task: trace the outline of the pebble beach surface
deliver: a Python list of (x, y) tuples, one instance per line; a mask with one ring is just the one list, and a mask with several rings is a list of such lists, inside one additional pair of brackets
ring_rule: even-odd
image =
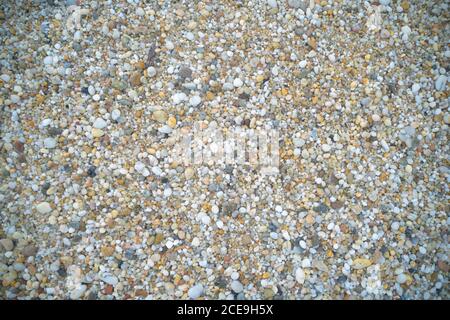
[[(449, 1), (434, 0), (324, 1), (319, 0), (187, 1), (74, 1), (16, 1), (2, 1), (0, 8), (0, 224), (0, 298), (5, 299), (448, 299), (449, 153)], [(199, 122), (229, 130), (235, 127), (275, 129), (279, 134), (279, 174), (268, 176), (239, 165), (184, 165), (173, 160), (173, 132)]]

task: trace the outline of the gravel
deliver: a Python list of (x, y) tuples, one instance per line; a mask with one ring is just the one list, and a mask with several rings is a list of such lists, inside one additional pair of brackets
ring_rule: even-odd
[[(0, 224), (0, 298), (9, 299), (246, 299), (449, 299), (448, 287), (449, 113), (448, 66), (448, 1), (306, 1), (297, 0), (201, 1), (3, 1), (1, 5), (0, 126)], [(217, 152), (221, 137), (240, 129), (259, 139), (255, 133), (272, 131), (278, 133), (279, 162), (276, 168), (253, 165), (251, 159), (264, 159), (263, 148), (251, 149), (254, 141), (247, 140), (246, 165), (178, 155), (179, 138), (188, 138), (197, 127), (210, 130), (191, 144), (194, 150), (200, 142)]]

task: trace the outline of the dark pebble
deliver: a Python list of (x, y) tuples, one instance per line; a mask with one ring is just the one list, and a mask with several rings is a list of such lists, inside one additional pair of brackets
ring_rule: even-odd
[(81, 89), (81, 93), (85, 95), (89, 95), (88, 87), (82, 87)]
[(88, 169), (87, 173), (89, 177), (95, 177), (96, 175), (96, 167), (94, 166), (90, 166)]
[(67, 273), (65, 269), (66, 268), (60, 267), (57, 272), (60, 277), (66, 277), (67, 275)]
[(314, 211), (318, 213), (327, 213), (329, 211), (329, 207), (326, 205), (322, 203), (319, 204), (319, 205), (313, 208)]

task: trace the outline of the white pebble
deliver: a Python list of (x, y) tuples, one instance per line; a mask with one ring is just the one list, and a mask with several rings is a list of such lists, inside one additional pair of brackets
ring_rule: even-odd
[(396, 221), (391, 224), (391, 229), (395, 231), (399, 229), (400, 225), (398, 221), (397, 223)]
[(307, 268), (311, 267), (311, 262), (308, 258), (304, 258), (302, 261), (302, 268)]
[(43, 61), (45, 65), (49, 65), (53, 64), (53, 57), (51, 56), (47, 56), (43, 59), (45, 60)]
[(110, 274), (106, 275), (102, 277), (101, 278), (102, 281), (108, 284), (113, 286), (117, 285), (118, 281), (117, 277), (113, 275), (108, 275)]
[(10, 80), (10, 76), (6, 74), (2, 74), (0, 77), (0, 79), (4, 82), (9, 82)]
[(204, 289), (202, 285), (200, 284), (198, 284), (188, 290), (188, 294), (189, 298), (194, 299), (196, 299), (200, 297), (203, 293)]
[(194, 237), (192, 241), (192, 245), (195, 247), (199, 246), (200, 245), (200, 241), (198, 237)]
[(106, 121), (102, 118), (98, 118), (94, 121), (93, 126), (94, 128), (101, 129), (105, 128), (107, 125)]
[(172, 190), (171, 188), (167, 188), (165, 189), (164, 190), (164, 197), (168, 197), (172, 195)]
[(172, 97), (172, 102), (173, 100), (174, 104), (178, 104), (186, 100), (187, 98), (186, 94), (182, 92), (178, 92), (180, 93), (175, 93)]
[(236, 293), (238, 293), (242, 292), (244, 288), (243, 287), (243, 286), (239, 281), (235, 280), (236, 281), (232, 281), (231, 285), (231, 289)]
[(444, 91), (446, 86), (447, 78), (445, 75), (441, 75), (436, 79), (435, 84), (435, 89), (438, 91)]
[(167, 39), (165, 45), (166, 49), (171, 50), (175, 49), (174, 48), (174, 45), (172, 41), (168, 40)]
[(119, 119), (121, 115), (120, 110), (116, 109), (115, 109), (111, 112), (111, 116), (112, 120), (116, 121), (117, 120)]
[(379, 122), (381, 119), (381, 117), (377, 114), (373, 114), (372, 116), (372, 120), (375, 122)]
[(147, 68), (147, 72), (149, 77), (154, 77), (157, 73), (156, 69), (153, 67), (151, 66)]
[(198, 106), (201, 102), (201, 98), (199, 96), (195, 95), (196, 96), (191, 97), (189, 101), (189, 104), (194, 107)]
[(70, 299), (75, 300), (80, 299), (86, 291), (87, 287), (86, 285), (79, 285), (78, 287), (71, 291), (70, 295)]
[(398, 283), (401, 284), (405, 283), (407, 280), (407, 276), (404, 274), (402, 273), (398, 275), (396, 280), (397, 280)]
[(328, 152), (332, 149), (331, 148), (328, 144), (323, 144), (321, 148), (322, 148), (322, 151), (327, 152)]
[(52, 211), (52, 210), (49, 203), (47, 202), (41, 202), (36, 206), (36, 210), (40, 213), (42, 214), (46, 214)]
[(152, 171), (155, 175), (160, 176), (162, 173), (162, 171), (159, 167), (155, 166), (153, 168), (152, 166)]
[(17, 104), (19, 101), (20, 103), (20, 97), (18, 95), (12, 94), (14, 95), (11, 95), (10, 99), (12, 103)]
[(243, 85), (243, 81), (239, 78), (235, 78), (237, 79), (234, 79), (233, 84), (235, 87), (241, 87)]
[(298, 268), (295, 273), (295, 278), (298, 283), (303, 284), (305, 280), (305, 274), (303, 270), (304, 269)]
[(413, 94), (414, 94), (418, 93), (421, 88), (420, 84), (414, 83), (411, 89)]
[(277, 8), (277, 1), (275, 0), (268, 0), (267, 2), (270, 7), (273, 8)]
[(140, 7), (138, 7), (136, 11), (136, 15), (140, 16), (144, 16), (145, 15), (145, 11)]
[(57, 143), (57, 142), (54, 138), (50, 137), (44, 139), (44, 144), (45, 148), (50, 149), (52, 149), (56, 147)]

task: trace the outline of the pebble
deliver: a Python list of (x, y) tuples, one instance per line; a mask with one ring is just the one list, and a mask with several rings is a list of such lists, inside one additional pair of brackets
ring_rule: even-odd
[(195, 237), (192, 241), (192, 245), (195, 247), (199, 246), (200, 245), (200, 241), (199, 238)]
[(11, 103), (16, 104), (20, 102), (20, 97), (17, 95), (13, 94), (13, 96), (12, 94), (10, 98), (11, 102)]
[(377, 122), (381, 121), (381, 117), (377, 114), (373, 114), (372, 117), (373, 122)]
[(300, 8), (302, 5), (303, 0), (287, 0), (288, 6), (295, 9)]
[(155, 68), (151, 66), (148, 68), (147, 69), (147, 73), (149, 77), (155, 77), (157, 73), (157, 72), (156, 68)]
[(277, 1), (275, 0), (267, 0), (268, 5), (272, 8), (277, 8), (278, 4), (277, 6)]
[(10, 239), (2, 239), (0, 240), (0, 244), (4, 249), (6, 251), (12, 251), (14, 247), (14, 244), (12, 240)]
[(187, 100), (187, 97), (185, 93), (181, 92), (180, 92), (178, 93), (177, 93), (172, 96), (172, 100), (175, 105), (180, 104), (182, 102)]
[(22, 250), (22, 254), (26, 257), (35, 256), (38, 251), (38, 248), (36, 246), (32, 245), (26, 245)]
[(102, 118), (96, 118), (96, 119), (93, 124), (93, 127), (97, 129), (102, 129), (106, 127), (107, 125), (106, 121)]
[(398, 275), (396, 279), (396, 281), (400, 284), (404, 284), (407, 280), (407, 276), (404, 274), (402, 273)]
[(173, 50), (175, 47), (172, 41), (168, 40), (166, 40), (165, 46), (167, 50)]
[(371, 260), (363, 258), (358, 258), (354, 260), (353, 263), (352, 267), (357, 270), (362, 269), (369, 267), (372, 263)]
[(175, 128), (177, 123), (176, 118), (174, 117), (169, 117), (167, 121), (167, 125), (171, 128)]
[(435, 83), (435, 89), (438, 91), (444, 91), (446, 86), (447, 78), (445, 75), (439, 75), (436, 80)]
[(94, 138), (98, 138), (103, 136), (104, 135), (104, 131), (100, 129), (96, 128), (93, 128), (92, 131), (92, 135)]
[(101, 280), (106, 283), (114, 287), (115, 286), (118, 284), (118, 278), (116, 276), (110, 275), (105, 275), (101, 277)]
[(50, 137), (44, 139), (44, 144), (45, 148), (50, 149), (52, 149), (56, 147), (57, 143), (57, 142), (54, 138)]
[(296, 281), (300, 284), (303, 284), (305, 281), (305, 274), (303, 270), (304, 269), (298, 268), (297, 268), (295, 272), (295, 277)]
[(85, 293), (87, 289), (87, 286), (85, 285), (80, 285), (76, 287), (78, 288), (73, 289), (70, 293), (70, 299), (73, 300), (77, 300), (81, 298)]
[(188, 290), (188, 295), (190, 299), (196, 299), (203, 295), (204, 291), (204, 289), (202, 285), (200, 284), (198, 284), (192, 287)]
[(236, 280), (235, 280), (231, 282), (231, 288), (235, 293), (239, 293), (243, 291), (244, 289), (244, 288), (241, 282), (240, 282)]
[(304, 258), (302, 261), (302, 268), (307, 268), (311, 267), (311, 262), (308, 258)]
[(189, 101), (189, 104), (193, 107), (197, 107), (201, 102), (201, 98), (198, 96), (192, 96)]
[(50, 205), (48, 202), (42, 202), (37, 205), (36, 204), (36, 209), (39, 213), (44, 214), (50, 213), (52, 210), (51, 206)]
[(139, 6), (136, 10), (136, 15), (140, 16), (144, 16), (145, 15), (145, 11), (140, 7)]
[(157, 110), (153, 112), (152, 116), (153, 120), (154, 120), (160, 123), (165, 123), (167, 120), (168, 116), (166, 112), (162, 110)]
[(182, 66), (179, 70), (179, 76), (183, 79), (188, 79), (192, 78), (192, 72), (191, 68), (186, 66)]
[(4, 82), (8, 83), (10, 80), (11, 79), (9, 75), (7, 74), (2, 74), (0, 77), (0, 79)]
[(130, 84), (134, 87), (138, 87), (140, 86), (142, 82), (141, 81), (141, 73), (137, 71), (135, 72), (133, 72), (130, 77)]
[(239, 78), (235, 78), (237, 79), (234, 79), (233, 84), (235, 87), (241, 87), (243, 85), (243, 81)]
[(399, 222), (395, 221), (391, 224), (391, 229), (395, 231), (399, 230), (400, 225)]
[(44, 65), (49, 65), (53, 64), (53, 57), (51, 56), (46, 56), (43, 61)]
[(323, 152), (327, 152), (331, 151), (331, 147), (327, 144), (323, 144), (322, 147), (321, 146)]
[(120, 118), (121, 114), (120, 110), (116, 109), (114, 109), (111, 113), (111, 119), (115, 121), (116, 121)]
[(186, 180), (190, 180), (194, 175), (195, 173), (193, 169), (194, 168), (189, 167), (187, 168), (186, 168), (185, 172), (185, 176)]
[(416, 83), (413, 84), (411, 89), (413, 94), (417, 94), (421, 88), (420, 84)]

